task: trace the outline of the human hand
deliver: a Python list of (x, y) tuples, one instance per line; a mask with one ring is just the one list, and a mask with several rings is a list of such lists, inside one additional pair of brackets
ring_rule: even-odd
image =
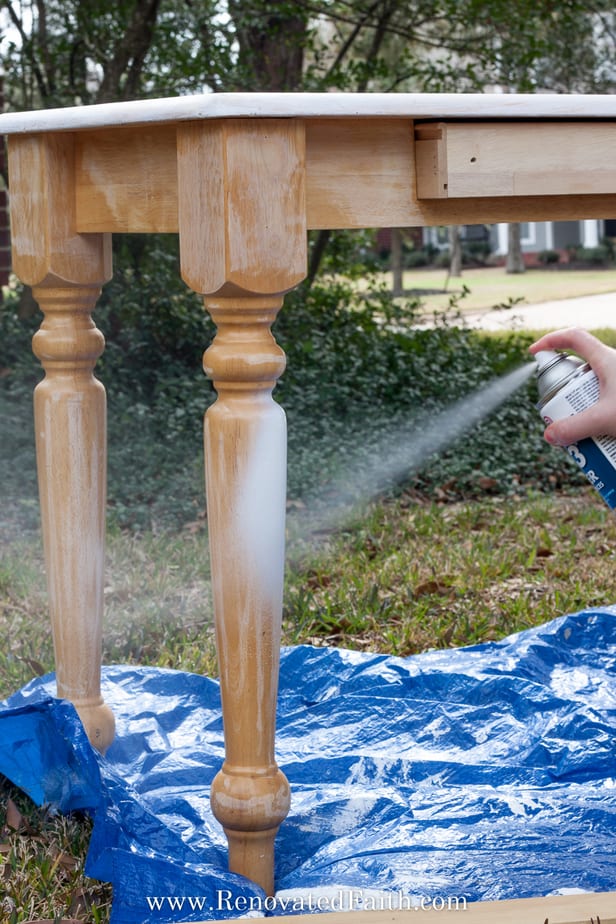
[(550, 443), (565, 446), (587, 437), (607, 436), (616, 437), (616, 350), (607, 346), (585, 330), (573, 328), (552, 332), (542, 337), (530, 346), (530, 351), (533, 355), (542, 350), (568, 350), (577, 354), (589, 364), (597, 376), (599, 382), (600, 396), (598, 401), (591, 407), (577, 414), (551, 423), (544, 432), (545, 439)]

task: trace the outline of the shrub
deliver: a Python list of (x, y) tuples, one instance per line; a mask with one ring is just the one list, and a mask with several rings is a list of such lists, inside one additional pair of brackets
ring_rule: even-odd
[(554, 264), (558, 263), (560, 260), (560, 254), (556, 251), (547, 249), (549, 250), (544, 250), (538, 253), (537, 258), (539, 262), (545, 265)]
[(441, 268), (449, 268), (451, 258), (449, 248), (444, 248), (446, 249), (440, 250), (434, 259), (434, 266)]
[(574, 258), (576, 262), (593, 266), (607, 266), (612, 260), (612, 256), (610, 252), (610, 248), (603, 244), (590, 248), (580, 247), (576, 248)]
[(418, 250), (412, 250), (405, 253), (403, 258), (404, 268), (411, 269), (430, 266), (431, 258), (428, 252), (422, 248)]
[[(520, 333), (491, 338), (477, 332), (443, 324), (432, 330), (417, 330), (400, 322), (390, 325), (377, 322), (383, 307), (384, 294), (354, 306), (352, 292), (342, 285), (295, 295), (281, 316), (277, 333), (290, 361), (276, 396), (286, 408), (289, 421), (289, 489), (292, 496), (325, 495), (341, 482), (360, 483), (376, 458), (386, 461), (389, 449), (429, 426), (437, 413), (473, 390), (527, 360), (528, 337)], [(463, 440), (404, 475), (404, 465), (389, 486), (394, 488), (400, 477), (429, 495), (447, 484), (451, 497), (481, 492), (478, 472), (492, 473), (501, 492), (517, 491), (525, 483), (551, 488), (550, 472), (567, 473), (567, 459), (545, 449), (532, 386), (515, 395), (498, 413), (473, 431), (472, 438)]]
[[(273, 396), (286, 408), (289, 425), (289, 492), (292, 498), (327, 497), (334, 483), (356, 485), (403, 437), (412, 443), (441, 409), (527, 359), (528, 338), (522, 334), (489, 336), (449, 324), (447, 317), (431, 330), (413, 328), (418, 304), (413, 300), (396, 305), (387, 291), (376, 289), (361, 297), (349, 283), (333, 282), (291, 292), (275, 326), (276, 337), (287, 353), (288, 365)], [(96, 317), (107, 338), (107, 349), (96, 371), (107, 387), (109, 404), (109, 499), (111, 519), (121, 526), (137, 529), (173, 527), (195, 518), (204, 507), (201, 415), (215, 396), (201, 369), (201, 354), (212, 338), (213, 327), (197, 298), (177, 281), (177, 254), (162, 241), (157, 255), (147, 257), (136, 254), (124, 261), (101, 301)], [(481, 493), (484, 475), (496, 483), (495, 491), (514, 492), (531, 485), (546, 489), (579, 482), (564, 454), (544, 446), (531, 388), (522, 390), (467, 437), (405, 472), (402, 464), (388, 486), (397, 491), (401, 481), (426, 495), (457, 497)], [(28, 345), (39, 319), (19, 320), (14, 299), (0, 310), (1, 366), (10, 371), (0, 379), (0, 407), (3, 429), (0, 466), (4, 497), (16, 497), (27, 488), (32, 497), (34, 477), (31, 389), (41, 373)]]
[(491, 247), (489, 241), (485, 240), (470, 241), (462, 240), (462, 249), (463, 261), (465, 265), (484, 265), (486, 262), (491, 252)]

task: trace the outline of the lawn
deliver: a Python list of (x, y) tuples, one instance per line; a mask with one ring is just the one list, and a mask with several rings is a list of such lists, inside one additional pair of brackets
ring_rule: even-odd
[[(503, 268), (481, 268), (477, 269), (465, 269), (460, 278), (448, 278), (447, 271), (442, 269), (418, 269), (404, 272), (404, 287), (406, 291), (419, 290), (426, 308), (431, 311), (445, 308), (452, 294), (461, 292), (463, 286), (470, 290), (459, 305), (464, 312), (490, 309), (512, 301), (522, 300), (520, 304), (532, 304), (587, 295), (616, 292), (616, 269), (596, 270), (551, 270), (531, 269), (520, 275), (507, 274)], [(391, 286), (391, 274), (383, 274), (383, 280)]]

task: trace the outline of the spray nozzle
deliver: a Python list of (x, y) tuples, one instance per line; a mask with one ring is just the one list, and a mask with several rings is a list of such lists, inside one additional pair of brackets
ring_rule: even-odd
[(539, 350), (534, 356), (537, 366), (536, 372), (537, 376), (541, 375), (548, 367), (562, 360), (565, 354), (552, 350)]
[(580, 358), (566, 353), (550, 350), (542, 350), (535, 353), (537, 382), (540, 401), (540, 405), (546, 402), (568, 381), (575, 376), (588, 369), (588, 365)]

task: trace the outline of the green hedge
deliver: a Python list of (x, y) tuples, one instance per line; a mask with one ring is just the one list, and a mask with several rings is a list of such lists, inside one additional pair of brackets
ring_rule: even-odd
[[(422, 432), (442, 408), (527, 360), (528, 337), (521, 333), (492, 336), (451, 325), (445, 317), (431, 331), (412, 327), (418, 304), (394, 305), (388, 293), (378, 289), (360, 297), (350, 283), (328, 281), (290, 294), (274, 329), (287, 354), (288, 364), (274, 395), (287, 411), (289, 432), (289, 494), (291, 498), (327, 497), (332, 484), (352, 484), (403, 438), (413, 442), (413, 432)], [(109, 391), (109, 503), (111, 520), (126, 528), (173, 527), (195, 518), (203, 508), (201, 415), (215, 396), (201, 369), (201, 356), (214, 331), (197, 298), (177, 285), (177, 256), (163, 247), (157, 257), (126, 262), (106, 291), (95, 316), (108, 342), (97, 372)], [(456, 498), (492, 492), (509, 493), (580, 484), (580, 477), (562, 453), (544, 445), (532, 387), (530, 383), (466, 437), (430, 459), (420, 469), (405, 473), (401, 465), (389, 488), (418, 491), (427, 497)], [(0, 370), (0, 417), (4, 434), (0, 460), (0, 473), (6, 497), (32, 496), (34, 489), (31, 419), (31, 390), (41, 373), (28, 345), (39, 318), (19, 320), (14, 296), (0, 310)], [(22, 462), (15, 467), (15, 446)]]

